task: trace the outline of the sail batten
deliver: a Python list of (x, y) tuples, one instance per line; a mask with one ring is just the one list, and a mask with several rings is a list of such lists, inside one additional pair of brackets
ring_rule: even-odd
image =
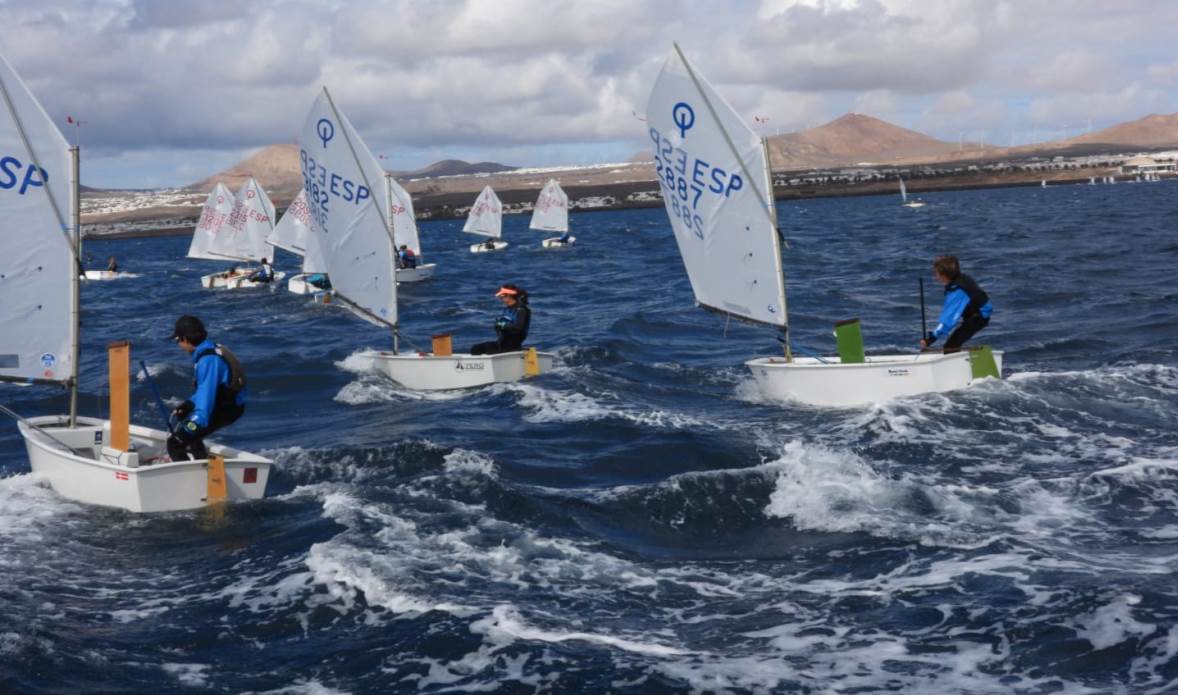
[(335, 106), (325, 88), (309, 111), (299, 138), (301, 165), (312, 230), (321, 248), (322, 257), (336, 294), (357, 314), (368, 320), (392, 327), (397, 325), (397, 303), (393, 241), (393, 231), (389, 225), (389, 191), (382, 168), (348, 120)]
[(471, 209), (463, 228), (463, 232), (497, 238), (502, 238), (502, 203), (490, 185), (484, 187)]
[(0, 235), (0, 340), (0, 379), (30, 383), (69, 383), (76, 374), (77, 321), (74, 313), (78, 271), (75, 219), (74, 172), (69, 144), (6, 59), (0, 57), (0, 154), (6, 186), (0, 186), (0, 217), (4, 222), (4, 233)]
[(568, 213), (569, 201), (567, 195), (560, 186), (556, 179), (548, 179), (537, 200), (529, 226), (530, 229), (542, 231), (568, 232)]
[(654, 147), (656, 169), (668, 216), (698, 304), (751, 321), (782, 327), (787, 323), (780, 243), (769, 184), (769, 162), (761, 139), (700, 74), (691, 67), (676, 45), (654, 85), (647, 108), (648, 133)]

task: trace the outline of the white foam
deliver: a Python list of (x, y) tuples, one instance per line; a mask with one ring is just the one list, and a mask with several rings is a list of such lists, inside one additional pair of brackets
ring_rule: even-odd
[(327, 686), (314, 679), (304, 681), (300, 679), (293, 684), (277, 689), (258, 692), (248, 691), (241, 695), (350, 695), (350, 691), (336, 689)]
[(1132, 607), (1140, 603), (1140, 597), (1132, 594), (1125, 594), (1117, 597), (1110, 603), (1100, 607), (1088, 614), (1077, 618), (1075, 622), (1078, 626), (1077, 635), (1089, 641), (1096, 650), (1106, 649), (1132, 638), (1147, 637), (1159, 629), (1156, 624), (1139, 622), (1132, 615)]
[(545, 630), (526, 624), (514, 606), (507, 604), (496, 606), (488, 617), (473, 622), (470, 627), (472, 632), (485, 635), (490, 639), (497, 642), (509, 642), (513, 640), (524, 640), (550, 642), (582, 641), (599, 644), (633, 653), (651, 656), (662, 657), (687, 654), (687, 651), (659, 644), (582, 631)]
[(181, 684), (192, 687), (208, 687), (208, 671), (211, 667), (207, 664), (189, 663), (162, 663), (161, 668), (176, 679)]
[(533, 411), (524, 417), (526, 421), (536, 423), (560, 422), (565, 423), (618, 419), (645, 426), (674, 429), (699, 428), (709, 424), (693, 416), (656, 409), (645, 409), (622, 405), (616, 397), (604, 393), (600, 399), (582, 393), (558, 391), (532, 384), (516, 383), (496, 384), (493, 388), (496, 392), (516, 393), (520, 405)]

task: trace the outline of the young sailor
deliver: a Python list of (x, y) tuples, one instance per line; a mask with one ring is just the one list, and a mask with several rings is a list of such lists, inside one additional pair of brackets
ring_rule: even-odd
[(248, 279), (253, 282), (268, 283), (272, 281), (274, 276), (272, 268), (266, 258), (262, 258), (261, 261), (260, 268), (250, 275)]
[(949, 255), (937, 257), (933, 265), (933, 274), (935, 279), (944, 285), (945, 298), (938, 325), (920, 341), (922, 349), (930, 347), (940, 338), (950, 335), (943, 348), (944, 353), (957, 352), (964, 343), (988, 324), (993, 308), (988, 296), (970, 276), (961, 273), (958, 258)]
[(504, 311), (496, 321), (494, 326), (497, 336), (497, 340), (480, 343), (473, 346), (470, 351), (472, 355), (495, 354), (519, 350), (526, 339), (530, 325), (531, 311), (528, 305), (528, 293), (514, 284), (504, 284), (496, 294), (504, 306)]
[(409, 269), (416, 268), (418, 263), (417, 258), (413, 250), (406, 245), (402, 243), (398, 255), (398, 268)]
[(193, 395), (172, 412), (179, 423), (167, 441), (168, 455), (175, 461), (208, 459), (208, 452), (203, 441), (205, 437), (235, 422), (244, 413), (246, 400), (245, 373), (239, 361), (228, 349), (209, 340), (204, 325), (196, 316), (184, 315), (177, 320), (171, 338), (187, 353), (191, 354), (195, 372)]
[(108, 264), (107, 271), (112, 272), (118, 272), (118, 264), (114, 256), (110, 256), (108, 260)]

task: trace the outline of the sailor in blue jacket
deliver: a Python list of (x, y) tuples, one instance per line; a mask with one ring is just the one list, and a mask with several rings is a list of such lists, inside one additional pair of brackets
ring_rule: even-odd
[(989, 323), (993, 308), (988, 296), (970, 276), (961, 273), (958, 259), (953, 256), (940, 256), (933, 263), (934, 277), (944, 285), (945, 299), (937, 326), (921, 340), (921, 348), (928, 348), (941, 338), (949, 336), (943, 347), (944, 353), (957, 352), (965, 342)]
[(495, 354), (520, 350), (527, 336), (530, 325), (531, 311), (528, 305), (528, 293), (514, 284), (504, 284), (496, 294), (504, 306), (504, 311), (496, 321), (494, 326), (497, 336), (496, 340), (475, 344), (471, 349), (471, 355)]
[(401, 244), (398, 254), (398, 267), (404, 269), (409, 269), (416, 268), (418, 264), (418, 260), (416, 254), (406, 244)]
[(228, 349), (209, 340), (206, 329), (197, 317), (186, 315), (177, 320), (171, 337), (186, 352), (192, 355), (195, 372), (193, 395), (172, 412), (178, 423), (167, 442), (167, 449), (172, 461), (208, 459), (208, 452), (203, 441), (206, 436), (235, 422), (244, 413), (246, 400), (245, 375), (240, 363)]

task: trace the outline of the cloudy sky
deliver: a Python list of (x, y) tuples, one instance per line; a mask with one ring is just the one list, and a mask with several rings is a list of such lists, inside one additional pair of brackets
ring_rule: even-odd
[[(148, 187), (187, 184), (227, 167), (267, 143), (292, 142), (317, 89), (325, 84), (375, 152), (385, 155), (389, 168), (411, 170), (445, 157), (529, 165), (620, 161), (644, 146), (640, 121), (649, 89), (672, 40), (677, 40), (694, 63), (747, 118), (764, 118), (767, 135), (818, 125), (849, 111), (865, 113), (948, 140), (969, 139), (1007, 145), (1070, 136), (1152, 113), (1178, 113), (1178, 1), (1114, 0), (430, 0), (0, 0), (0, 52), (14, 65), (70, 139), (82, 138), (85, 183), (105, 187)], [(67, 115), (85, 122), (79, 130), (66, 125)]]

